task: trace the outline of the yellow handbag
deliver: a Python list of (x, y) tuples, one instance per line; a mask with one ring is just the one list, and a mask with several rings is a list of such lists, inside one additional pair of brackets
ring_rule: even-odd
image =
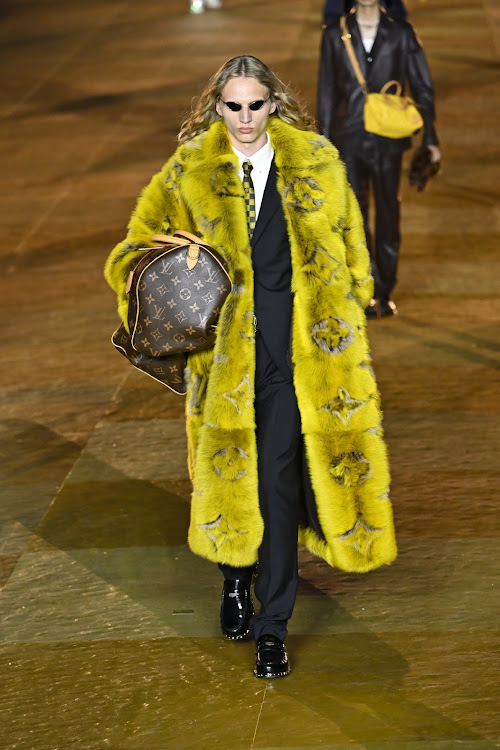
[[(398, 81), (394, 80), (386, 83), (379, 93), (368, 93), (365, 100), (364, 113), (364, 122), (365, 130), (383, 136), (395, 139), (409, 137), (423, 126), (423, 120), (412, 100), (408, 97), (401, 96), (401, 85)], [(386, 92), (392, 85), (396, 85), (396, 94), (390, 94)]]
[[(364, 126), (366, 131), (382, 136), (395, 139), (410, 137), (423, 126), (423, 120), (417, 108), (410, 97), (401, 96), (402, 88), (400, 82), (396, 80), (387, 81), (379, 93), (370, 93), (356, 57), (350, 40), (351, 36), (348, 31), (345, 16), (340, 21), (343, 34), (342, 38), (358, 81), (365, 95), (364, 116)], [(392, 86), (396, 86), (396, 93), (392, 94), (387, 93)]]

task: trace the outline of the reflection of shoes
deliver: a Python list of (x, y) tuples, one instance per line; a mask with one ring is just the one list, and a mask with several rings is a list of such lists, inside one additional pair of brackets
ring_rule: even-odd
[(378, 300), (372, 299), (368, 306), (365, 310), (365, 314), (368, 319), (374, 319), (380, 316), (380, 306)]
[(220, 9), (222, 6), (222, 0), (204, 0), (204, 3), (207, 8), (216, 9)]
[(191, 0), (190, 3), (190, 13), (195, 14), (199, 14), (204, 12), (204, 1), (202, 0)]
[(380, 300), (380, 314), (382, 317), (389, 316), (397, 316), (398, 312), (396, 305), (392, 300)]
[(235, 580), (225, 580), (223, 588), (220, 615), (221, 630), (226, 637), (232, 640), (243, 640), (249, 635), (250, 629), (250, 619), (254, 614), (254, 610), (250, 591), (251, 581)]
[(285, 645), (280, 639), (273, 635), (263, 635), (257, 640), (256, 653), (256, 666), (254, 671), (255, 677), (270, 678), (283, 677), (289, 674), (290, 670), (290, 666)]

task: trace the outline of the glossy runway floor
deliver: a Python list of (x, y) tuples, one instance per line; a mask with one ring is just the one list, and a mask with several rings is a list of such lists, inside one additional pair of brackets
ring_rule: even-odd
[(1, 435), (0, 746), (2, 750), (272, 750), (278, 748), (337, 750), (483, 750), (500, 747), (498, 494), (499, 490), (499, 213), (498, 78), (500, 14), (495, 0), (412, 0), (407, 6), (426, 48), (436, 84), (444, 169), (425, 194), (414, 193), (403, 176), (403, 245), (396, 320), (370, 321), (369, 332), (384, 408), (400, 554), (394, 565), (364, 576), (344, 575), (301, 551), (301, 586), (288, 642), (294, 672), (288, 678), (268, 684), (253, 677), (253, 645), (227, 642), (218, 633), (220, 574), (212, 564), (193, 556), (185, 546), (189, 499), (182, 399), (131, 368), (112, 348), (108, 339), (117, 322), (114, 300), (101, 275), (106, 255), (121, 237), (138, 192), (173, 150), (179, 122), (190, 102), (221, 62), (238, 53), (255, 53), (295, 86), (313, 111), (322, 0), (224, 0), (224, 10), (190, 17), (184, 0), (13, 0), (2, 3), (0, 33), (3, 79), (0, 95), (2, 250)]

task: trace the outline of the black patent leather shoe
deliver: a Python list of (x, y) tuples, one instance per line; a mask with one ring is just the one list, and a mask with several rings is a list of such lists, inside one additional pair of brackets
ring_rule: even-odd
[(228, 638), (234, 640), (242, 640), (248, 638), (250, 631), (250, 621), (254, 614), (253, 604), (250, 591), (251, 581), (235, 580), (225, 580), (222, 592), (222, 597), (220, 615), (221, 629), (223, 634)]
[(256, 647), (256, 665), (254, 671), (255, 676), (261, 678), (274, 678), (283, 677), (289, 674), (290, 668), (286, 647), (280, 639), (273, 635), (268, 635), (264, 634), (258, 639)]

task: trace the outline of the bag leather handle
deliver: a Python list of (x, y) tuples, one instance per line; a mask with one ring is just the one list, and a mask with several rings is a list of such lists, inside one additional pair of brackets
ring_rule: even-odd
[(391, 86), (395, 86), (396, 88), (396, 96), (401, 96), (402, 92), (402, 87), (399, 81), (395, 80), (390, 80), (383, 86), (380, 92), (382, 94), (387, 94), (388, 90)]
[(182, 240), (178, 237), (166, 235), (159, 234), (155, 234), (151, 236), (151, 240), (155, 242), (159, 242), (163, 244), (172, 244), (180, 246), (186, 244), (185, 240)]
[(158, 234), (153, 234), (150, 240), (164, 244), (173, 244), (179, 246), (185, 245), (186, 241), (200, 245), (211, 247), (205, 241), (193, 234), (183, 230), (175, 230), (174, 236)]
[(206, 244), (200, 238), (195, 235), (183, 230), (176, 230), (174, 234), (176, 238), (177, 237), (181, 237), (187, 239), (192, 242), (199, 244)]
[(386, 97), (386, 102), (391, 102), (394, 106), (394, 99), (391, 100), (390, 97), (395, 95), (388, 95), (388, 89), (392, 86), (396, 87), (395, 97), (396, 95), (399, 99), (399, 105), (402, 110), (409, 106), (413, 106), (418, 109), (422, 109), (421, 105), (415, 103), (413, 99), (409, 96), (405, 95), (404, 97), (402, 94), (402, 87), (400, 82), (394, 79), (387, 82), (382, 88), (380, 93)]
[(198, 237), (188, 232), (181, 230), (176, 230), (173, 236), (158, 234), (152, 235), (151, 239), (155, 242), (159, 242), (162, 244), (173, 244), (177, 246), (183, 246), (188, 245), (188, 250), (186, 256), (186, 264), (189, 270), (192, 270), (197, 264), (199, 259), (201, 246), (210, 247)]

